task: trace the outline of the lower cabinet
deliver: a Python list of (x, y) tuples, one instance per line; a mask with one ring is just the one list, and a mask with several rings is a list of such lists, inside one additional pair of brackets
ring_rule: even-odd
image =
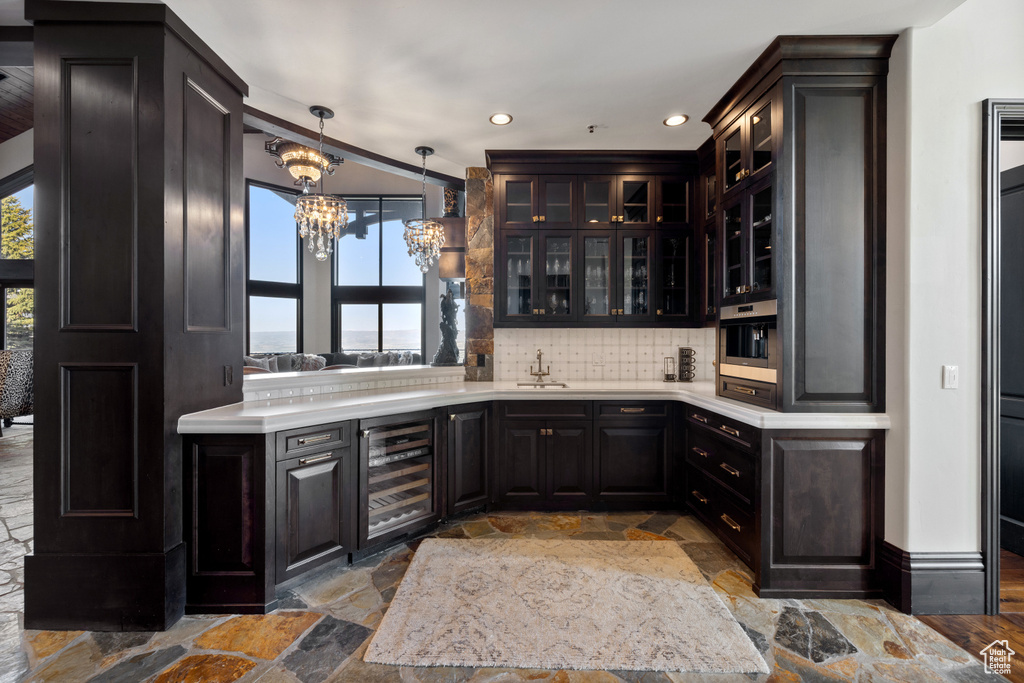
[(641, 506), (670, 501), (673, 495), (670, 484), (672, 433), (669, 417), (672, 405), (663, 403), (618, 402), (612, 403), (601, 402), (596, 405), (596, 427), (594, 461), (594, 488), (596, 496), (601, 502), (634, 503)]
[[(498, 472), (494, 503), (501, 508), (558, 510), (593, 508), (670, 507), (674, 500), (671, 480), (673, 441), (671, 423), (671, 403), (628, 401), (624, 402), (595, 402), (584, 409), (559, 405), (555, 402), (513, 402), (499, 404)], [(542, 415), (559, 416), (539, 419)]]
[(499, 507), (529, 509), (576, 509), (587, 505), (591, 498), (591, 445), (592, 425), (589, 421), (575, 420), (541, 420), (508, 418), (501, 421), (499, 426), (498, 477), (496, 499)]
[(754, 589), (762, 597), (795, 597), (868, 598), (882, 595), (878, 553), (884, 533), (884, 431), (856, 430), (758, 430), (703, 409), (687, 407), (686, 481), (683, 496), (686, 506), (755, 572)]
[(351, 447), (346, 446), (277, 463), (276, 490), (276, 526), (277, 530), (276, 581), (280, 583), (326, 562), (345, 556), (354, 549), (353, 538), (355, 514), (355, 479), (357, 470)]
[(492, 403), (486, 402), (450, 407), (448, 411), (447, 453), (447, 490), (445, 510), (447, 515), (451, 516), (488, 503), (488, 488), (492, 434), (491, 420), (492, 416)]

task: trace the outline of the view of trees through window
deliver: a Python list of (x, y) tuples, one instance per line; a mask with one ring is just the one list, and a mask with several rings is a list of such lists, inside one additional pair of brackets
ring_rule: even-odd
[[(34, 260), (33, 185), (23, 189), (0, 199), (0, 258), (7, 260)], [(13, 286), (14, 282), (0, 282), (5, 303), (4, 338), (4, 349), (31, 349), (33, 343), (34, 321), (34, 289), (30, 286)]]

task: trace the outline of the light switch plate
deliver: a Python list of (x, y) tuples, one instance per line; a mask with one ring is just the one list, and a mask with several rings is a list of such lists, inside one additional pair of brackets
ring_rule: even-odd
[(959, 375), (958, 366), (954, 365), (943, 365), (942, 372), (942, 385), (943, 389), (957, 389)]

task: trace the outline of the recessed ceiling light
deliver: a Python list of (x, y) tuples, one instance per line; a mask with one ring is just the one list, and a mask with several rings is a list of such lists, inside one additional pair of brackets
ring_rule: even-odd
[(662, 123), (666, 126), (673, 127), (681, 125), (688, 121), (688, 116), (684, 114), (676, 114), (678, 115), (673, 115), (665, 119)]
[(497, 125), (506, 125), (510, 123), (513, 119), (512, 115), (505, 113), (496, 113), (491, 115), (489, 119), (492, 124)]

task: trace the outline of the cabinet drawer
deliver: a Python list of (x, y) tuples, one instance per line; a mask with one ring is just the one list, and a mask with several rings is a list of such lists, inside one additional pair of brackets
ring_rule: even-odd
[(592, 405), (590, 401), (504, 401), (499, 404), (499, 416), (504, 417), (554, 419), (590, 419), (592, 414)]
[(745, 379), (741, 379), (727, 376), (719, 376), (719, 395), (766, 408), (777, 409), (777, 385)]
[(702, 430), (725, 437), (748, 451), (755, 451), (759, 445), (761, 431), (756, 428), (738, 421), (723, 417), (711, 411), (693, 406), (686, 406), (687, 419), (691, 426), (698, 429), (690, 431), (695, 432)]
[(279, 432), (277, 436), (277, 460), (294, 457), (305, 452), (349, 445), (351, 436), (350, 422), (343, 422)]
[(684, 499), (688, 507), (708, 522), (714, 518), (714, 511), (717, 507), (714, 500), (718, 488), (713, 486), (703, 472), (689, 464), (686, 470), (687, 475)]
[(691, 435), (686, 458), (689, 463), (717, 481), (737, 495), (748, 504), (752, 502), (756, 485), (756, 473), (755, 462), (750, 456), (721, 440), (698, 432)]
[(637, 417), (668, 417), (669, 404), (658, 402), (595, 402), (595, 409), (598, 417), (607, 418), (620, 417), (624, 418)]
[(752, 561), (756, 544), (754, 516), (746, 507), (739, 504), (727, 495), (718, 495), (714, 512), (715, 516), (714, 523), (719, 536), (734, 550), (741, 559), (749, 565)]

